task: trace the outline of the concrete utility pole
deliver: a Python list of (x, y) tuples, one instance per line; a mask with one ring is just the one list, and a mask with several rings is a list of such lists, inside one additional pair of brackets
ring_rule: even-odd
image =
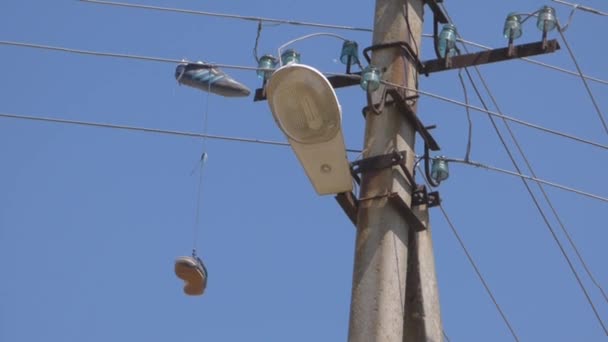
[[(419, 232), (412, 229), (398, 208), (389, 201), (388, 194), (396, 192), (407, 205), (411, 206), (413, 186), (397, 167), (363, 172), (357, 219), (357, 232), (349, 331), (349, 342), (365, 342), (442, 341), (442, 328), (430, 230)], [(387, 104), (380, 115), (367, 112), (364, 151), (364, 159), (397, 151), (407, 151), (406, 168), (413, 174), (414, 158), (415, 129), (399, 110), (398, 106)], [(376, 0), (373, 45), (404, 41), (416, 50), (421, 46), (424, 0)], [(397, 47), (375, 50), (372, 56), (372, 65), (385, 70), (383, 80), (417, 89), (418, 72), (414, 64), (406, 58), (403, 50)], [(428, 228), (428, 210), (424, 205), (412, 210)], [(416, 94), (401, 92), (404, 97)]]

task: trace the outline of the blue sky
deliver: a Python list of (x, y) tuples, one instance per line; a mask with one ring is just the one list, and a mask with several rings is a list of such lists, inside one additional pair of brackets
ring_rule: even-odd
[[(0, 118), (0, 271), (0, 341), (106, 341), (111, 340), (184, 341), (343, 341), (347, 337), (355, 230), (331, 196), (317, 197), (290, 148), (208, 139), (198, 247), (211, 275), (204, 297), (186, 297), (173, 273), (174, 258), (191, 253), (198, 176), (189, 174), (202, 153), (200, 139)], [(207, 105), (209, 134), (284, 141), (265, 102), (217, 97), (175, 84), (173, 64), (86, 56), (0, 45), (1, 112), (196, 132), (200, 132)], [(519, 179), (463, 165), (451, 165), (451, 178), (439, 187), (446, 209), (522, 341), (597, 341), (606, 338), (566, 263)], [(95, 5), (74, 1), (5, 1), (0, 2), (0, 39), (92, 50), (252, 66), (256, 23), (243, 21)], [(505, 114), (604, 144), (608, 140), (580, 79), (518, 60), (480, 67)], [(431, 212), (444, 329), (452, 341), (508, 341), (512, 339), (438, 209)], [(515, 125), (511, 126), (540, 177), (607, 197), (606, 150)], [(331, 1), (157, 1), (144, 2), (152, 5), (366, 27), (372, 27), (374, 2)], [(608, 285), (606, 203), (548, 187), (547, 192), (600, 284)], [(494, 47), (506, 45), (501, 33), (505, 14), (514, 11), (533, 11), (548, 1), (478, 2), (445, 0), (463, 38)], [(608, 52), (602, 34), (608, 27), (607, 19), (579, 11), (566, 34), (585, 73), (608, 80), (604, 55)], [(439, 126), (433, 133), (446, 157), (464, 157), (467, 124), (465, 109), (422, 96), (418, 108), (422, 121)], [(472, 112), (474, 126), (472, 160), (513, 170), (485, 114)], [(343, 126), (347, 147), (362, 147), (364, 95), (358, 86), (336, 91), (343, 110)], [(338, 60), (341, 42), (323, 36), (296, 44), (304, 62), (326, 72), (343, 72)], [(270, 53), (286, 41), (321, 29), (284, 25), (265, 25), (258, 50)], [(420, 79), (420, 89), (464, 101), (456, 70)], [(604, 320), (608, 320), (608, 305), (575, 259), (574, 264)], [(565, 48), (537, 59), (574, 71)], [(225, 70), (254, 90), (261, 84), (253, 71)], [(371, 44), (371, 33), (322, 29), (358, 41), (361, 47)], [(608, 85), (590, 82), (601, 109), (608, 110)], [(526, 25), (522, 42), (539, 40), (540, 34), (532, 21)], [(570, 8), (554, 4), (562, 21), (566, 20)], [(424, 58), (433, 56), (429, 39), (423, 41)], [(584, 4), (606, 11), (606, 3), (597, 0)], [(561, 242), (566, 239), (550, 216)]]

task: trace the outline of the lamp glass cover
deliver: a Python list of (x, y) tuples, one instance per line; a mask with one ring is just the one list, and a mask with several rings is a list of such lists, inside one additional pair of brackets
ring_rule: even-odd
[(314, 144), (330, 140), (338, 134), (341, 128), (341, 117), (339, 112), (327, 111), (323, 109), (336, 107), (337, 100), (334, 93), (328, 94), (321, 90), (328, 88), (320, 83), (328, 80), (310, 70), (305, 65), (282, 67), (289, 68), (275, 73), (271, 79), (273, 90), (272, 102), (273, 114), (280, 128), (289, 138), (304, 144)]

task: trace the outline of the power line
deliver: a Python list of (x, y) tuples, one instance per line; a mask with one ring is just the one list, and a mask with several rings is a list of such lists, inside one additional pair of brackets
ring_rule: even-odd
[[(554, 230), (535, 196), (525, 178), (521, 177), (521, 179), (551, 235), (561, 252), (580, 288), (587, 300), (590, 306), (605, 334), (608, 335), (608, 330), (605, 325), (595, 306), (580, 277)], [(490, 120), (501, 142), (511, 161), (518, 173), (522, 173), (520, 168), (502, 135), (493, 117), (489, 115)], [(500, 109), (494, 96), (478, 67), (473, 66), (486, 91), (490, 97), (496, 109), (500, 112)], [(487, 110), (488, 108), (471, 75), (467, 68), (464, 69), (474, 90), (483, 107)], [(507, 121), (502, 119), (506, 126), (519, 151), (526, 160), (527, 159), (523, 151), (509, 125)], [(527, 166), (532, 170), (528, 161)], [(442, 5), (447, 14), (445, 6)], [(465, 51), (468, 49), (464, 46)], [(448, 18), (451, 20), (448, 13)]]
[(373, 29), (356, 27), (352, 26), (336, 25), (290, 20), (270, 18), (220, 13), (202, 11), (188, 10), (173, 8), (134, 4), (95, 0), (80, 0), (81, 2), (105, 5), (152, 10), (170, 12), (199, 15), (224, 18), (237, 19), (249, 21), (262, 22), (303, 26), (323, 28), (368, 32), (372, 32)]
[[(37, 116), (33, 116), (5, 113), (0, 113), (0, 117), (25, 120), (58, 123), (85, 126), (105, 128), (154, 133), (179, 136), (214, 139), (219, 140), (242, 142), (281, 146), (290, 146), (289, 143), (276, 141), (246, 138), (220, 135), (215, 135), (181, 131), (151, 128), (94, 122), (54, 118)], [(535, 177), (528, 176), (523, 174), (491, 166), (477, 162), (448, 158), (447, 160), (451, 162), (467, 164), (473, 166), (510, 175), (521, 177), (584, 196), (601, 201), (608, 202), (608, 198), (593, 194)], [(359, 153), (363, 151), (356, 149), (346, 149), (350, 153)]]
[[(598, 289), (607, 303), (608, 301), (608, 297), (605, 291), (601, 285), (596, 279), (578, 248), (571, 235), (554, 205), (541, 183), (544, 182), (536, 182), (544, 198), (551, 210), (567, 240), (574, 251), (583, 268), (592, 282)], [(507, 129), (517, 148), (532, 176), (535, 180), (537, 178), (536, 174), (532, 166), (510, 126), (507, 122), (504, 122)], [(570, 54), (577, 65), (579, 75), (582, 79), (597, 109), (603, 124), (604, 122), (599, 109), (583, 75), (581, 70), (576, 62), (573, 53)], [(478, 69), (477, 71), (481, 80), (496, 108), (500, 111), (498, 104), (496, 100)], [(565, 42), (562, 28), (558, 26), (558, 30)], [(570, 52), (572, 51), (566, 42), (566, 44)]]
[[(579, 286), (591, 307), (598, 321), (607, 336), (608, 334), (608, 330), (604, 324), (593, 302), (569, 257), (566, 252), (555, 231), (549, 222), (536, 197), (532, 191), (529, 185), (524, 177), (521, 177), (523, 183), (526, 189), (534, 203), (545, 224), (548, 229), (566, 261)], [(510, 159), (512, 162), (518, 173), (522, 173), (514, 157), (496, 124), (493, 117), (489, 116), (495, 130)], [(472, 77), (465, 67), (469, 79), (479, 99), (485, 108), (487, 108), (486, 104), (473, 81)], [(475, 67), (479, 76), (481, 77), (480, 71)]]
[[(201, 11), (188, 10), (176, 8), (162, 7), (118, 2), (95, 0), (78, 0), (80, 1), (94, 4), (153, 10), (166, 12), (170, 12), (201, 15), (222, 18), (246, 20), (249, 21), (294, 25), (325, 28), (341, 30), (359, 31), (366, 32), (372, 32), (372, 29), (368, 28), (339, 25), (335, 25), (300, 21), (294, 20), (280, 19), (259, 17), (220, 13)], [(541, 62), (528, 58), (520, 58), (524, 61), (551, 69), (571, 75), (579, 76), (578, 73), (549, 64)], [(487, 50), (491, 50), (492, 48), (470, 41), (459, 39), (463, 43), (481, 48)], [(587, 79), (608, 85), (608, 81), (591, 76), (582, 75)], [(426, 38), (433, 38), (432, 34), (422, 34)]]
[[(7, 113), (0, 113), (0, 117), (24, 120), (37, 121), (65, 124), (103, 128), (115, 129), (168, 135), (188, 137), (203, 138), (228, 141), (269, 145), (280, 146), (285, 146), (290, 147), (289, 143), (277, 141), (257, 139), (230, 136), (206, 134), (191, 132), (171, 130), (151, 128), (123, 125), (103, 123), (74, 120), (47, 117), (23, 115)], [(355, 153), (359, 153), (362, 151), (358, 149), (347, 149), (347, 152)]]
[[(244, 20), (249, 21), (274, 23), (323, 28), (345, 30), (368, 32), (374, 31), (369, 28), (355, 27), (351, 26), (337, 25), (291, 20), (250, 16), (210, 12), (204, 11), (187, 10), (183, 9), (134, 4), (96, 0), (78, 0), (87, 3), (132, 8), (153, 10), (160, 11), (199, 15), (224, 18)], [(576, 76), (579, 76), (578, 73), (542, 62), (527, 58), (522, 58), (522, 60), (557, 71)], [(490, 50), (491, 48), (477, 43), (460, 39), (463, 43), (485, 49)], [(608, 85), (608, 81), (600, 79), (595, 77), (584, 75), (585, 78), (600, 83)], [(427, 38), (432, 38), (433, 36), (429, 34), (422, 35)]]
[[(0, 40), (0, 45), (5, 45), (31, 48), (55, 51), (70, 53), (103, 57), (121, 58), (148, 61), (167, 63), (172, 63), (172, 64), (188, 62), (187, 60), (183, 60), (158, 57), (154, 57), (138, 55), (105, 52), (86, 50), (69, 48), (54, 46), (20, 42)], [(213, 63), (202, 63), (210, 67), (216, 67), (230, 69), (236, 69), (257, 71), (260, 68), (247, 66)]]
[[(572, 135), (531, 123), (482, 108), (468, 104), (449, 98), (443, 96), (420, 90), (406, 87), (388, 82), (384, 82), (385, 84), (416, 92), (420, 94), (477, 111), (485, 113), (535, 129), (586, 144), (608, 150), (608, 146)], [(95, 51), (70, 48), (46, 45), (29, 43), (10, 41), (4, 41), (0, 40), (0, 45), (4, 45), (31, 48), (95, 56), (130, 59), (168, 63), (182, 63), (184, 60), (136, 55)], [(260, 68), (246, 66), (214, 63), (206, 65), (222, 68), (258, 71)], [(336, 73), (326, 73), (326, 75), (338, 75), (358, 78), (361, 76)]]
[[(372, 32), (372, 29), (366, 28), (318, 23), (282, 19), (247, 16), (202, 11), (198, 11), (163, 7), (126, 3), (95, 0), (78, 0), (82, 2), (131, 8), (145, 9), (169, 12), (200, 15), (224, 18), (245, 20), (248, 21), (254, 21), (259, 23), (263, 22), (294, 25), (334, 29), (368, 32)], [(520, 58), (524, 61), (554, 70), (579, 77), (579, 73), (528, 58)], [(470, 41), (459, 39), (463, 43), (485, 49), (489, 50), (492, 48)], [(585, 78), (596, 82), (608, 85), (608, 81), (600, 79), (595, 77), (584, 75)], [(431, 38), (434, 36), (429, 34), (422, 35), (427, 38)]]
[(592, 102), (605, 131), (608, 135), (608, 125), (598, 104), (591, 90), (587, 81), (583, 76), (583, 74), (579, 64), (567, 39), (566, 38), (560, 25), (558, 24), (557, 30), (559, 33), (566, 47), (569, 54), (575, 65), (580, 77), (589, 96)]
[(445, 158), (446, 161), (453, 162), (468, 165), (484, 169), (514, 176), (521, 178), (527, 179), (535, 182), (544, 184), (553, 187), (566, 191), (604, 202), (608, 202), (608, 198), (562, 185), (557, 183), (552, 182), (533, 176), (526, 175), (521, 173), (508, 170), (492, 166), (473, 161), (469, 161), (461, 159)]
[(487, 292), (499, 313), (512, 335), (516, 342), (520, 340), (517, 335), (506, 316), (506, 315), (498, 303), (485, 279), (481, 273), (479, 269), (467, 248), (464, 244), (463, 240), (449, 217), (442, 204), (440, 204), (439, 207), (445, 219), (457, 240), (478, 277), (486, 291)]
[(555, 135), (585, 144), (603, 149), (608, 150), (608, 145), (605, 145), (585, 139), (559, 131), (551, 129), (535, 124), (502, 114), (502, 113), (471, 105), (446, 97), (432, 93), (403, 86), (386, 81), (382, 81), (384, 84), (410, 91), (417, 92), (418, 94), (426, 96), (463, 107), (472, 109), (478, 112), (484, 113), (509, 121), (531, 128)]
[(551, 0), (554, 2), (565, 5), (573, 7), (573, 9), (576, 9), (584, 11), (603, 16), (608, 16), (608, 12), (603, 12), (593, 8), (586, 6), (578, 4), (575, 4), (560, 0)]
[[(439, 207), (452, 232), (456, 238), (466, 257), (476, 274), (482, 285), (492, 301), (503, 321), (509, 330), (515, 341), (520, 341), (516, 333), (494, 295), (476, 263), (476, 262), (469, 251), (455, 226), (443, 206), (443, 203), (440, 202)], [(416, 166), (420, 174), (424, 174), (420, 166)], [(430, 186), (427, 179), (423, 177), (427, 185)]]
[[(608, 297), (606, 293), (591, 271), (568, 230), (544, 188), (540, 182), (536, 182), (539, 188), (563, 232), (574, 251), (576, 255), (593, 284), (597, 287), (606, 302), (608, 302)], [(532, 166), (519, 142), (516, 138), (514, 133), (511, 129), (509, 124), (505, 121), (505, 125), (515, 144), (534, 180), (538, 178)], [(495, 107), (500, 111), (498, 104), (494, 96), (490, 90), (481, 73), (477, 70), (479, 76)], [(585, 79), (579, 67), (579, 77), (580, 75), (587, 86)], [(559, 26), (560, 34), (563, 35), (564, 29)], [(575, 5), (571, 17), (576, 9), (578, 5)], [(575, 59), (574, 58), (573, 54), (570, 55)], [(593, 101), (593, 95), (591, 94)]]

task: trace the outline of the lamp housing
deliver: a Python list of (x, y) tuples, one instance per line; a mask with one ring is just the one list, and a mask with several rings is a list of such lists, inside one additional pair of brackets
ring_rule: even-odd
[(321, 195), (351, 191), (353, 187), (349, 164), (341, 126), (341, 109), (334, 90), (325, 76), (315, 69), (309, 66), (300, 64), (287, 64), (273, 73), (266, 86), (267, 98), (270, 109), (277, 124), (286, 137), (317, 193)]

